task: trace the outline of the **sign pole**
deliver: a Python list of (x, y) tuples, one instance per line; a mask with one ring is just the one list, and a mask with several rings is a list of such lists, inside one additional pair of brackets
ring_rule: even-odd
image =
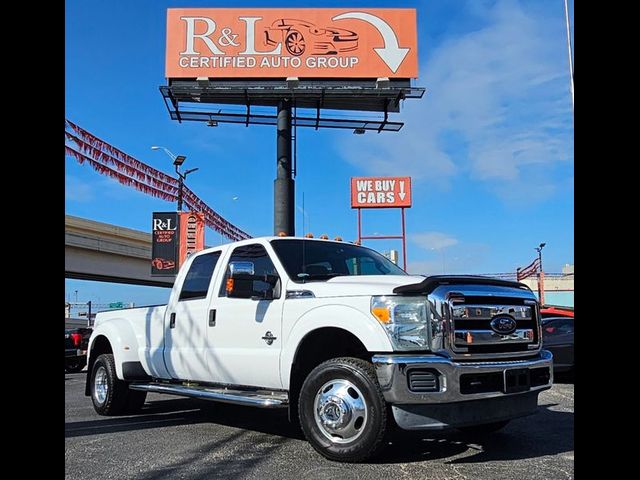
[(358, 221), (358, 243), (361, 244), (361, 209), (359, 208), (357, 209), (358, 215), (357, 213)]
[(403, 268), (406, 272), (407, 266), (407, 262), (406, 243), (406, 239), (405, 218), (405, 208), (403, 207), (401, 208), (402, 226), (402, 235), (403, 257)]

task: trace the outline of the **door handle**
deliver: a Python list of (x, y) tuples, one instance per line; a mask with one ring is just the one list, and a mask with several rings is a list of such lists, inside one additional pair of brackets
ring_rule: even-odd
[(170, 314), (170, 328), (174, 328), (175, 326), (176, 315), (174, 311), (173, 313)]
[(216, 323), (216, 311), (215, 309), (211, 309), (209, 313), (209, 326), (211, 327), (215, 327)]

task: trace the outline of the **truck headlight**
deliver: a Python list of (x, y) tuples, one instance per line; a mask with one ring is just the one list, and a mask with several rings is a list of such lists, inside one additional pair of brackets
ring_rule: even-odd
[(373, 296), (371, 302), (371, 312), (384, 327), (390, 339), (395, 350), (415, 350), (428, 348), (429, 343), (427, 321), (427, 301), (425, 297), (383, 296)]

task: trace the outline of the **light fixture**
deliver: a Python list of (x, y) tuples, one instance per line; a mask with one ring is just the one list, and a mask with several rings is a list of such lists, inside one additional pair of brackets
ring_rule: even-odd
[(365, 133), (365, 129), (363, 128), (356, 128), (355, 130), (354, 128), (353, 134), (360, 135), (364, 134)]
[(377, 78), (376, 83), (376, 88), (385, 88), (389, 87), (390, 83), (390, 79), (387, 77), (380, 77), (382, 78)]
[(174, 162), (173, 164), (176, 166), (181, 166), (184, 162), (186, 158), (187, 157), (183, 155), (179, 155), (175, 157)]
[(212, 127), (216, 127), (218, 126), (218, 122), (215, 120), (208, 120), (207, 122), (207, 126)]

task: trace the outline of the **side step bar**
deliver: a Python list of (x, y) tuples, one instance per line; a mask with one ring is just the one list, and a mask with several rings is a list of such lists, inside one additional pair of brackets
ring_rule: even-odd
[(288, 394), (284, 392), (259, 392), (195, 386), (188, 386), (168, 384), (153, 383), (145, 384), (138, 384), (134, 383), (129, 385), (129, 389), (151, 392), (182, 396), (215, 401), (233, 404), (266, 408), (284, 408), (288, 407)]

